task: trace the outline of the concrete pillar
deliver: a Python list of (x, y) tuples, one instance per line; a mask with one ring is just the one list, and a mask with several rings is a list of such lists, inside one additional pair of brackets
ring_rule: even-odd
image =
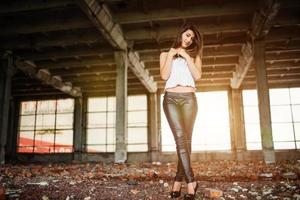
[(257, 83), (258, 105), (259, 109), (260, 125), (264, 160), (267, 163), (275, 163), (275, 155), (273, 141), (271, 123), (270, 103), (269, 96), (269, 89), (267, 79), (267, 75), (265, 61), (265, 44), (264, 40), (256, 40), (254, 44), (254, 51), (255, 67)]
[(115, 162), (118, 163), (122, 163), (126, 162), (127, 158), (127, 146), (128, 140), (127, 125), (127, 79), (128, 61), (126, 53), (122, 51), (118, 51), (114, 53), (114, 54), (116, 65), (117, 78), (116, 79), (116, 141)]
[(15, 161), (16, 159), (16, 154), (18, 145), (17, 143), (19, 123), (20, 101), (16, 99), (12, 99), (10, 102), (9, 122), (8, 125), (9, 128), (7, 138), (6, 147), (5, 152), (7, 161), (10, 162), (10, 163)]
[(82, 161), (83, 142), (82, 138), (83, 128), (83, 113), (84, 115), (83, 108), (83, 98), (81, 97), (77, 97), (76, 99), (75, 97), (74, 115), (74, 137), (73, 141), (74, 151), (74, 157), (73, 159), (77, 161)]
[(13, 61), (12, 54), (7, 52), (5, 52), (5, 53), (1, 55), (0, 72), (0, 163), (3, 164), (5, 163), (5, 151), (7, 139), (8, 129), (9, 109), (10, 105), (11, 91), (11, 81), (13, 73)]
[(162, 151), (161, 136), (161, 111), (162, 113), (161, 106), (161, 96), (160, 92), (158, 92), (157, 97), (157, 114), (158, 112), (157, 117), (158, 133), (158, 145), (159, 149), (158, 149), (160, 153)]
[(244, 158), (244, 154), (246, 150), (246, 140), (244, 124), (244, 117), (242, 99), (242, 90), (240, 89), (230, 89), (228, 93), (229, 101), (230, 120), (231, 126), (231, 148), (233, 153), (236, 160), (243, 160)]
[(149, 119), (150, 128), (149, 133), (149, 148), (151, 156), (151, 161), (158, 161), (159, 144), (158, 125), (158, 110), (157, 97), (157, 93), (151, 93), (148, 95), (149, 103), (149, 115), (148, 113)]

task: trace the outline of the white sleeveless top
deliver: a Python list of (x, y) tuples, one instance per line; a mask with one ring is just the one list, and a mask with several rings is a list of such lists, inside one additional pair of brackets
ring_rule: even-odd
[(194, 79), (188, 67), (187, 61), (183, 58), (182, 57), (178, 57), (172, 60), (171, 69), (170, 75), (167, 81), (165, 86), (165, 90), (168, 88), (176, 87), (177, 85), (184, 86), (190, 86), (194, 88), (196, 88)]

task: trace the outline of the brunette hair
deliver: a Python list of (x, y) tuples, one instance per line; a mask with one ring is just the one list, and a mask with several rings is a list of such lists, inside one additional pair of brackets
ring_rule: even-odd
[(194, 24), (193, 24), (189, 22), (184, 24), (183, 24), (179, 31), (178, 32), (177, 36), (172, 46), (173, 48), (177, 48), (181, 47), (182, 41), (182, 35), (185, 31), (189, 30), (193, 31), (194, 35), (194, 37), (191, 45), (189, 46), (185, 49), (186, 51), (191, 57), (196, 58), (197, 55), (199, 55), (201, 59), (202, 57), (203, 45), (203, 41), (202, 36)]

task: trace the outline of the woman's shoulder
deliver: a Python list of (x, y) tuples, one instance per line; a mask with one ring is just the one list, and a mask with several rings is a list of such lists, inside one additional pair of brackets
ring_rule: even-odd
[(161, 52), (160, 55), (160, 60), (162, 60), (162, 61), (166, 59), (167, 57), (167, 53), (169, 52)]
[(168, 52), (164, 51), (163, 50), (160, 54), (160, 56), (166, 56)]

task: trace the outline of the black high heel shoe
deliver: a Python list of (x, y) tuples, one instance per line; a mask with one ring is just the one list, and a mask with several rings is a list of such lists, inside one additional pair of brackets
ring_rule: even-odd
[(195, 198), (196, 193), (198, 188), (198, 183), (196, 180), (196, 185), (194, 189), (194, 194), (190, 194), (188, 193), (184, 195), (184, 200), (194, 200)]
[[(179, 191), (173, 191), (173, 187), (172, 190), (170, 193), (171, 198), (176, 198), (180, 197), (181, 193), (182, 183)], [(174, 185), (173, 186), (174, 188)]]

